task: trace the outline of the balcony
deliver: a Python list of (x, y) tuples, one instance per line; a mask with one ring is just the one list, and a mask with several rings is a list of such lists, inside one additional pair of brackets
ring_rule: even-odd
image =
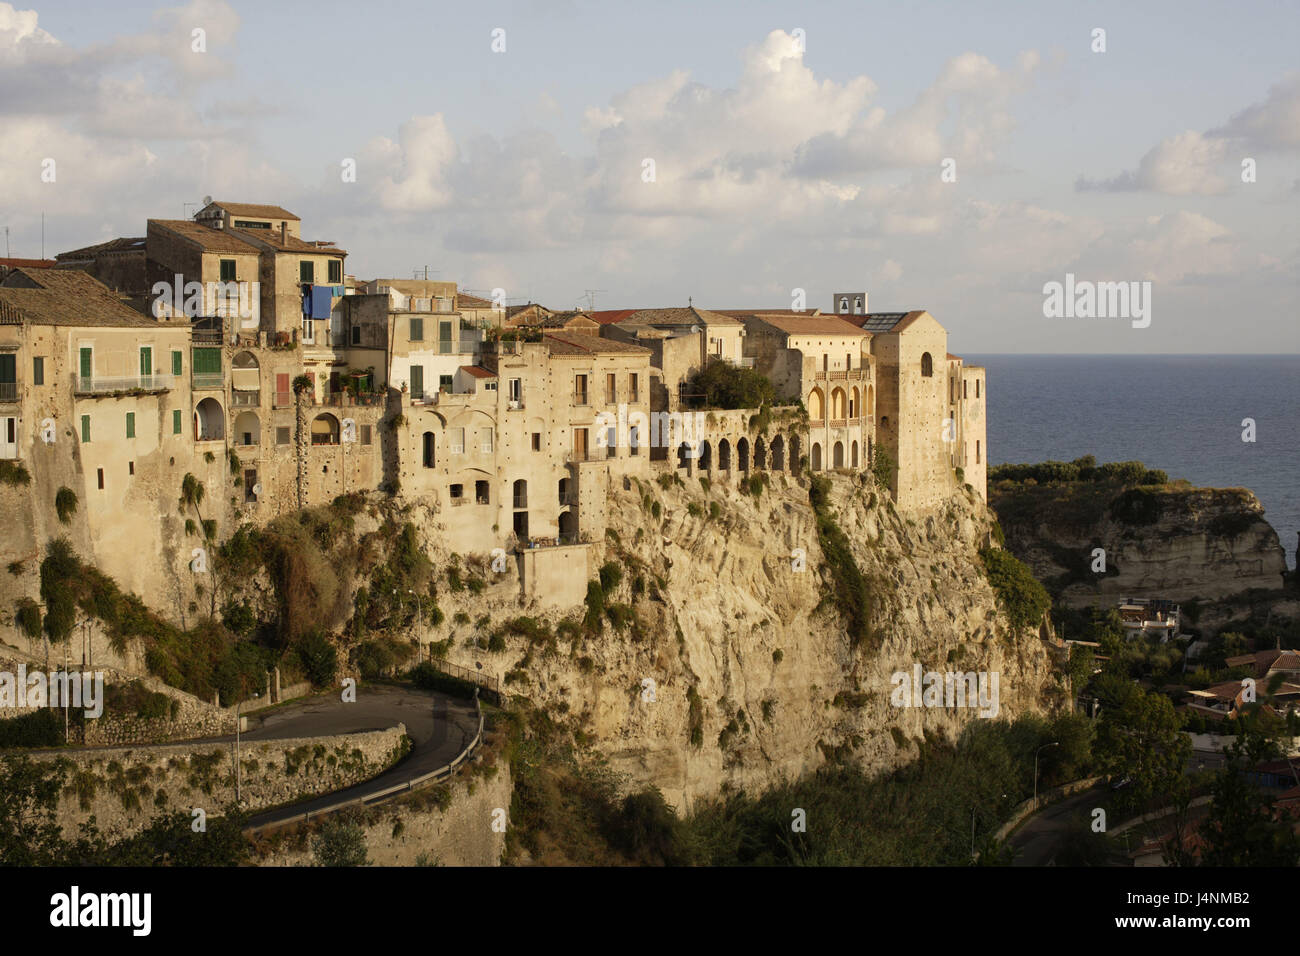
[(217, 373), (192, 373), (192, 388), (196, 390), (203, 390), (222, 389), (224, 386), (224, 373), (219, 372)]
[(606, 449), (601, 448), (591, 448), (587, 449), (575, 449), (568, 452), (565, 459), (569, 463), (574, 463), (603, 461), (607, 459)]
[(0, 382), (0, 402), (9, 403), (17, 402), (19, 398), (20, 383), (14, 382)]
[[(167, 374), (118, 377), (76, 377), (75, 390), (76, 394), (103, 394), (136, 390), (151, 391), (160, 391), (172, 388), (172, 376)], [(220, 388), (220, 380), (216, 386)]]
[(376, 392), (360, 392), (353, 394), (345, 390), (337, 390), (327, 394), (316, 404), (340, 407), (360, 406), (373, 407), (382, 404), (384, 400), (384, 394)]
[(752, 357), (743, 357), (733, 361), (733, 364), (738, 367), (745, 368), (753, 368), (755, 364), (755, 359)]
[(260, 403), (260, 391), (232, 390), (232, 407), (257, 407)]

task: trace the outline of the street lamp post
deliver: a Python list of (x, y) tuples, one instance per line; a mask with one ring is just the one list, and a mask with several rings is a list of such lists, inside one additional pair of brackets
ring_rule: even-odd
[(1034, 795), (1033, 802), (1035, 812), (1038, 808), (1037, 797), (1038, 761), (1039, 753), (1044, 749), (1055, 746), (1059, 746), (1059, 742), (1052, 742), (1043, 745), (1038, 748), (1035, 753), (1034, 784)]

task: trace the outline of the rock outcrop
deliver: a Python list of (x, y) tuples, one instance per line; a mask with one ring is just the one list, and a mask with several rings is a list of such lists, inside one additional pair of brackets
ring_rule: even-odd
[[(1258, 499), (1247, 489), (1198, 489), (1179, 485), (1123, 489), (1110, 484), (1068, 483), (1037, 485), (1030, 483), (998, 483), (990, 488), (990, 503), (1002, 522), (1007, 547), (1070, 606), (1104, 605), (1124, 596), (1148, 596), (1180, 601), (1218, 601), (1254, 589), (1276, 590), (1282, 586), (1287, 561), (1276, 531), (1266, 522)], [(1104, 549), (1105, 571), (1095, 571), (1097, 548)]]

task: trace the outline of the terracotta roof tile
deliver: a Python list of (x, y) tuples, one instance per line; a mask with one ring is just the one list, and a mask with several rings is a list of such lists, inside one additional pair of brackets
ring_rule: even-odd
[(301, 221), (298, 216), (276, 205), (241, 203), (232, 203), (220, 201), (213, 201), (210, 205), (219, 207), (231, 215), (253, 218), (281, 219), (286, 220)]
[(560, 331), (544, 330), (543, 340), (547, 345), (551, 355), (572, 355), (626, 353), (640, 353), (649, 354), (650, 350), (643, 347), (598, 336), (583, 332), (566, 330)]

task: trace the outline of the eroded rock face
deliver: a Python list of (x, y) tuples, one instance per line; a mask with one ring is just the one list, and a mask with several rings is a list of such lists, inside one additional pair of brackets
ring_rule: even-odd
[[(1037, 631), (1011, 632), (982, 573), (977, 551), (988, 538), (992, 516), (974, 494), (957, 496), (933, 513), (908, 519), (849, 476), (832, 476), (831, 506), (870, 587), (874, 640), (853, 647), (833, 597), (806, 485), (776, 474), (758, 499), (716, 484), (706, 491), (695, 479), (667, 489), (648, 483), (610, 494), (608, 540), (595, 548), (593, 567), (610, 560), (622, 569), (622, 580), (606, 602), (632, 605), (637, 623), (620, 632), (606, 624), (599, 637), (560, 638), (550, 656), (540, 647), (521, 663), (527, 641), (510, 637), (505, 653), (485, 653), (456, 638), (448, 659), (501, 676), (516, 671), (507, 691), (523, 695), (558, 718), (565, 713), (632, 786), (657, 785), (680, 811), (732, 787), (753, 791), (813, 771), (836, 752), (871, 769), (890, 769), (916, 757), (915, 741), (927, 734), (952, 738), (977, 710), (892, 706), (892, 675), (921, 663), (925, 671), (997, 672), (999, 718), (1048, 710), (1058, 698), (1045, 641)], [(806, 570), (795, 570), (794, 549), (806, 551)], [(470, 616), (485, 613), (482, 599), (464, 609)], [(661, 505), (660, 520), (646, 507), (647, 496)], [(460, 609), (447, 598), (448, 621)], [(493, 604), (498, 585), (481, 595)]]
[[(1124, 596), (1147, 596), (1178, 600), (1220, 600), (1253, 589), (1279, 589), (1286, 566), (1285, 555), (1275, 530), (1265, 521), (1259, 500), (1247, 489), (1172, 489), (1152, 494), (1151, 522), (1118, 521), (1109, 500), (1104, 507), (1076, 509), (1077, 520), (1059, 522), (1052, 513), (1065, 503), (1051, 498), (1049, 487), (1031, 491), (996, 488), (991, 493), (993, 508), (1002, 516), (1008, 548), (1030, 566), (1038, 578), (1062, 583), (1061, 598), (1074, 607), (1104, 605)], [(1095, 548), (1105, 548), (1106, 574), (1092, 572)]]

